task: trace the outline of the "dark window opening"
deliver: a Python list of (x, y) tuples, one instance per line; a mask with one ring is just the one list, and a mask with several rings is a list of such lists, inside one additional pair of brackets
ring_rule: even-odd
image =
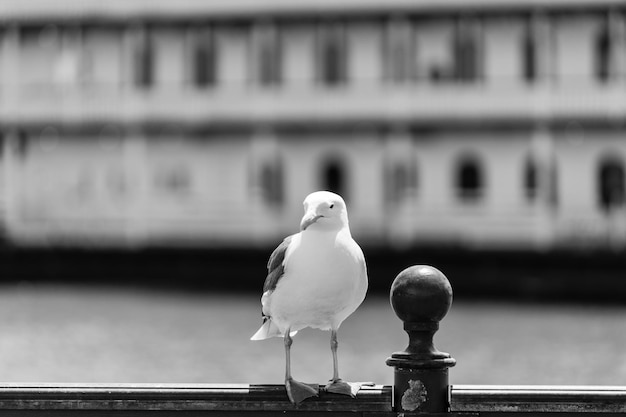
[(523, 67), (523, 77), (526, 82), (531, 83), (535, 81), (537, 76), (537, 53), (536, 42), (533, 34), (530, 27), (528, 27), (525, 35), (523, 41), (523, 49), (522, 47), (523, 55), (522, 59)]
[(555, 208), (558, 206), (559, 202), (558, 176), (558, 172), (556, 160), (552, 159), (552, 160), (547, 167), (548, 171), (548, 203), (550, 207)]
[(410, 62), (411, 62), (409, 53), (404, 45), (396, 43), (396, 44), (392, 46), (390, 59), (391, 73), (391, 80), (397, 83), (401, 83), (409, 81), (411, 79)]
[(596, 40), (595, 56), (595, 74), (598, 81), (603, 82), (608, 81), (610, 74), (610, 54), (611, 50), (609, 29), (605, 23)]
[(274, 54), (269, 45), (262, 45), (259, 53), (260, 57), (259, 68), (259, 83), (262, 85), (272, 85), (275, 81), (273, 69), (274, 71)]
[(551, 208), (557, 208), (559, 197), (558, 188), (558, 173), (556, 161), (553, 159), (537, 159), (529, 156), (524, 167), (523, 181), (525, 197), (530, 202), (540, 202)]
[(323, 41), (321, 51), (321, 79), (324, 84), (329, 85), (337, 85), (346, 82), (346, 56), (345, 45), (343, 37), (343, 31), (337, 28), (331, 28), (328, 33), (322, 33)]
[(347, 201), (346, 177), (343, 164), (337, 160), (333, 160), (326, 163), (322, 171), (322, 189), (333, 192), (342, 196)]
[(395, 201), (400, 201), (409, 187), (409, 174), (407, 169), (403, 166), (395, 166), (392, 171), (392, 188), (391, 186), (392, 194), (392, 199)]
[(214, 44), (213, 37), (208, 35), (204, 35), (199, 38), (195, 48), (193, 58), (194, 62), (193, 69), (193, 81), (196, 86), (201, 87), (207, 87), (215, 84), (216, 78), (215, 46)]
[(625, 183), (625, 175), (623, 163), (619, 160), (611, 158), (602, 161), (599, 167), (598, 178), (598, 195), (600, 207), (607, 212), (613, 209), (624, 205), (626, 192)]
[(465, 158), (458, 164), (456, 179), (456, 186), (459, 197), (464, 201), (471, 202), (479, 200), (483, 196), (484, 180), (483, 172), (478, 160), (474, 158)]
[(279, 84), (282, 76), (280, 69), (281, 69), (281, 56), (279, 43), (277, 37), (274, 36), (268, 37), (265, 42), (260, 46), (259, 57), (259, 84), (267, 86)]
[(457, 29), (454, 41), (454, 45), (453, 49), (454, 53), (454, 68), (455, 78), (460, 81), (472, 81), (478, 79), (478, 59), (477, 57), (478, 51), (474, 34), (469, 30), (463, 26), (462, 26)]
[(284, 185), (282, 164), (277, 161), (276, 162), (267, 164), (262, 167), (260, 175), (260, 183), (263, 196), (266, 203), (273, 206), (279, 206), (283, 204), (284, 200)]
[(341, 57), (338, 45), (330, 43), (325, 46), (324, 53), (323, 79), (326, 84), (332, 85), (339, 84), (343, 79), (341, 67)]
[(524, 188), (526, 199), (531, 202), (536, 200), (537, 196), (538, 184), (538, 177), (537, 166), (534, 160), (529, 157), (526, 162), (524, 169)]
[(413, 64), (415, 57), (411, 45), (412, 45), (411, 38), (413, 33), (410, 27), (404, 22), (389, 22), (387, 28), (385, 44), (385, 57), (386, 79), (394, 83), (405, 83), (413, 78)]
[(154, 82), (154, 63), (155, 59), (154, 54), (154, 46), (150, 35), (148, 31), (144, 31), (141, 35), (135, 54), (135, 78), (134, 76), (135, 85), (140, 88), (146, 89), (152, 86)]

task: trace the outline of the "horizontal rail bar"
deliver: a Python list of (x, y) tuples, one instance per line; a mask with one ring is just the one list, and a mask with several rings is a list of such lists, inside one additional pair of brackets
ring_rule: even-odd
[[(335, 412), (341, 415), (372, 414), (377, 416), (392, 415), (392, 387), (379, 385), (361, 388), (356, 398), (320, 391), (319, 398), (310, 399), (296, 407), (289, 402), (283, 385), (219, 384), (108, 384), (0, 383), (0, 415), (66, 415), (62, 412), (87, 411), (109, 416), (117, 415), (121, 416), (144, 415), (147, 411), (192, 413), (223, 412), (227, 414), (234, 412)], [(454, 385), (451, 390), (451, 413), (475, 415), (482, 413), (626, 413), (626, 386), (518, 386)]]
[(540, 412), (568, 413), (581, 412), (606, 413), (626, 413), (626, 386), (500, 386), (478, 385), (453, 385), (451, 392), (451, 411), (456, 412)]
[[(284, 385), (212, 384), (25, 384), (14, 384), (0, 383), (0, 416), (6, 410), (72, 410), (143, 411), (149, 410), (168, 411), (274, 411), (296, 410), (287, 397)], [(379, 385), (371, 387), (363, 387), (354, 399), (348, 396), (329, 393), (321, 390), (319, 397), (302, 403), (297, 407), (297, 411), (373, 412), (391, 412), (392, 387)]]

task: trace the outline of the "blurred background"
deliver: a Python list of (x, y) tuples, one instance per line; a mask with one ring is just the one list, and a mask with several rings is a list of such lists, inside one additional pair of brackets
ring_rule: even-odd
[[(248, 342), (260, 322), (260, 298), (268, 256), (284, 236), (298, 231), (304, 196), (322, 188), (340, 193), (347, 201), (353, 235), (365, 250), (371, 290), (365, 304), (345, 323), (340, 334), (340, 359), (345, 379), (391, 383), (392, 371), (383, 364), (388, 355), (405, 347), (407, 339), (386, 298), (395, 274), (411, 264), (431, 264), (444, 271), (453, 285), (456, 300), (437, 337), (438, 346), (459, 360), (451, 375), (451, 383), (512, 384), (626, 384), (626, 178), (626, 3), (616, 0), (327, 0), (309, 1), (267, 0), (64, 0), (0, 0), (0, 379), (8, 381), (183, 382), (281, 383), (283, 372), (282, 341)], [(332, 375), (327, 333), (304, 330), (294, 343), (294, 373), (298, 379), (323, 382)]]

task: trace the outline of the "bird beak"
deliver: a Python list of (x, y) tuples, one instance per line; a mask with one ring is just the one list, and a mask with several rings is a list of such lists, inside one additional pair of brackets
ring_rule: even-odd
[(300, 226), (301, 231), (303, 231), (307, 229), (310, 225), (316, 222), (319, 218), (324, 217), (314, 212), (310, 212), (305, 214), (305, 215), (302, 219)]

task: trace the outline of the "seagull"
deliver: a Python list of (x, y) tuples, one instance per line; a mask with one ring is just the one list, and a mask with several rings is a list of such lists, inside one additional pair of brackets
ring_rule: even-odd
[(352, 237), (350, 232), (346, 204), (341, 196), (327, 191), (318, 191), (308, 195), (303, 202), (305, 212), (300, 224), (300, 232), (286, 237), (271, 255), (267, 266), (268, 274), (263, 287), (262, 304), (263, 324), (250, 340), (262, 340), (272, 337), (283, 337), (286, 357), (285, 386), (290, 401), (296, 405), (310, 397), (319, 396), (319, 385), (300, 382), (293, 379), (291, 374), (290, 351), (293, 336), (300, 330), (306, 327), (331, 331), (330, 343), (333, 362), (333, 376), (325, 387), (325, 391), (354, 396), (363, 384), (345, 382), (339, 377), (337, 354), (338, 343), (337, 332), (342, 322), (357, 309), (364, 299), (367, 291), (368, 281), (365, 259), (362, 250)]

